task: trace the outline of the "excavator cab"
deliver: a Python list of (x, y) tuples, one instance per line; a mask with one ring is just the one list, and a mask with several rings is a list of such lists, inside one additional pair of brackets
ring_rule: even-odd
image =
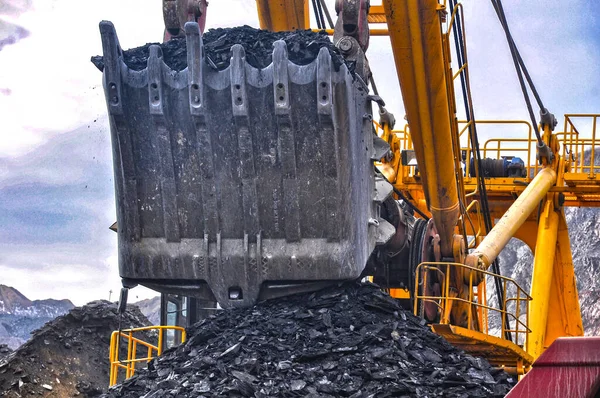
[[(160, 319), (160, 324), (164, 326), (176, 326), (186, 328), (209, 316), (217, 310), (217, 303), (198, 299), (198, 298), (174, 294), (166, 294), (161, 294)], [(166, 333), (166, 337), (163, 341), (163, 350), (182, 343), (182, 335), (175, 329), (167, 329)]]
[[(192, 316), (190, 299), (187, 296), (162, 294), (161, 297), (161, 317), (160, 324), (166, 326), (176, 326), (187, 327), (191, 324), (187, 321), (194, 317)], [(163, 349), (167, 349), (171, 347), (182, 343), (181, 338), (174, 330), (167, 330), (166, 337), (163, 341)]]

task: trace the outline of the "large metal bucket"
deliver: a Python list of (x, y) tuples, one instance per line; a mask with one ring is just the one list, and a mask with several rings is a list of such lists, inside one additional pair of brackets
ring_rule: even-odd
[(196, 23), (185, 25), (188, 67), (182, 71), (173, 71), (163, 62), (160, 46), (151, 46), (146, 70), (134, 71), (125, 65), (114, 27), (109, 21), (100, 23), (105, 66), (103, 76), (111, 127), (116, 191), (120, 274), (126, 284), (138, 283), (162, 291), (219, 300), (222, 307), (252, 306), (257, 300), (319, 287), (324, 283), (360, 277), (378, 237), (389, 234), (391, 225), (378, 218), (373, 164), (373, 133), (367, 87), (359, 80), (354, 80), (344, 64), (336, 72), (329, 52), (323, 48), (312, 63), (300, 67), (288, 61), (285, 41), (275, 42), (272, 64), (261, 71), (247, 64), (243, 47), (234, 45), (230, 67), (222, 71), (211, 70), (204, 60), (202, 39)]

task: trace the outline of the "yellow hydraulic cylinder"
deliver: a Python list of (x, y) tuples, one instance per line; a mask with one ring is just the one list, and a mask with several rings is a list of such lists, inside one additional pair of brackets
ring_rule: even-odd
[(259, 20), (260, 28), (272, 31), (289, 31), (307, 29), (309, 28), (309, 20), (308, 1), (302, 0), (287, 0), (283, 1), (261, 0), (256, 0)]
[(429, 209), (440, 237), (441, 253), (446, 257), (453, 257), (452, 247), (454, 231), (460, 213), (454, 162), (454, 153), (452, 145), (450, 108), (448, 94), (446, 78), (446, 65), (444, 61), (439, 3), (435, 0), (384, 0), (383, 3), (398, 76), (420, 173)]
[(486, 270), (525, 221), (555, 183), (556, 179), (556, 172), (549, 167), (542, 169), (510, 207), (474, 251), (466, 257), (466, 263), (467, 265)]
[(532, 300), (529, 304), (529, 325), (531, 333), (529, 337), (527, 351), (535, 358), (539, 357), (545, 349), (544, 345), (547, 326), (551, 287), (556, 249), (559, 219), (557, 212), (554, 209), (554, 205), (553, 201), (546, 201), (542, 219), (540, 220), (534, 257), (533, 274), (531, 284), (531, 294)]

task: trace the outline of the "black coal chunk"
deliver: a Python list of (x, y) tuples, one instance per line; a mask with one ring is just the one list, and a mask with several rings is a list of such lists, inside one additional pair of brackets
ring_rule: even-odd
[(345, 283), (316, 293), (296, 295), (258, 304), (254, 308), (223, 311), (191, 327), (188, 331), (190, 337), (187, 343), (168, 351), (152, 362), (149, 369), (141, 370), (131, 379), (109, 390), (105, 397), (182, 397), (186, 396), (283, 397), (377, 397), (392, 396), (475, 397), (504, 396), (516, 381), (505, 373), (494, 369), (484, 360), (471, 357), (431, 332), (422, 321), (403, 309), (397, 302), (371, 284)]
[[(302, 30), (290, 32), (272, 32), (253, 28), (249, 26), (240, 26), (242, 27), (212, 29), (204, 33), (203, 38), (205, 53), (205, 61), (208, 66), (216, 70), (224, 70), (229, 66), (231, 55), (231, 47), (236, 44), (242, 45), (245, 49), (247, 62), (254, 67), (262, 69), (271, 64), (272, 60), (273, 43), (278, 40), (284, 40), (287, 45), (288, 57), (294, 64), (303, 65), (311, 63), (317, 56), (320, 49), (324, 47), (328, 49), (332, 57), (334, 68), (338, 71), (343, 59), (325, 32), (314, 32), (310, 30)], [(186, 43), (184, 38), (175, 38), (165, 43), (150, 43), (143, 46), (123, 51), (124, 63), (133, 70), (142, 70), (146, 68), (149, 55), (149, 47), (154, 44), (158, 45), (162, 48), (164, 62), (174, 70), (181, 71), (187, 67), (187, 58)], [(98, 69), (103, 70), (104, 65), (102, 56), (92, 56), (91, 61)]]

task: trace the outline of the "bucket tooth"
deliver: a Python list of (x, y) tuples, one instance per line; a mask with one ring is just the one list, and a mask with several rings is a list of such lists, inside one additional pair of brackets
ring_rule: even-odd
[(204, 102), (202, 85), (204, 58), (204, 48), (200, 30), (198, 24), (194, 22), (187, 22), (184, 27), (186, 39), (188, 83), (189, 89), (189, 99), (190, 113), (196, 116), (200, 114)]
[(232, 47), (232, 56), (230, 66), (231, 93), (232, 107), (234, 116), (248, 116), (248, 109), (246, 88), (245, 67), (246, 60), (245, 59), (245, 50), (241, 45), (237, 44)]
[(275, 114), (278, 115), (285, 115), (289, 114), (290, 108), (289, 85), (288, 70), (288, 60), (287, 47), (285, 41), (279, 40), (274, 43), (273, 57), (273, 84), (274, 92)]
[(338, 133), (336, 127), (333, 102), (332, 61), (329, 52), (326, 48), (321, 48), (318, 54), (316, 62), (316, 100), (320, 134), (320, 148), (322, 155), (323, 172), (324, 176), (323, 181), (328, 190), (324, 198), (327, 211), (323, 224), (327, 238), (331, 241), (340, 241), (341, 232), (339, 226), (339, 203), (341, 199), (339, 175), (339, 153), (336, 149), (338, 145)]
[(163, 115), (162, 86), (162, 51), (159, 45), (152, 45), (149, 49), (149, 57), (147, 61), (148, 79), (148, 86), (149, 104), (150, 114), (155, 115)]
[(319, 115), (327, 115), (331, 116), (332, 112), (332, 86), (331, 81), (332, 63), (330, 54), (326, 48), (321, 48), (318, 55), (317, 60), (317, 107)]
[(276, 120), (279, 157), (281, 163), (283, 175), (281, 192), (284, 216), (282, 217), (284, 226), (285, 238), (287, 242), (299, 242), (301, 238), (300, 191), (300, 186), (297, 174), (298, 170), (297, 161), (296, 135), (298, 131), (292, 120), (289, 72), (289, 63), (286, 44), (284, 40), (279, 40), (274, 43), (274, 48), (272, 57), (273, 63), (273, 88)]
[(109, 113), (115, 115), (123, 115), (122, 102), (122, 92), (121, 71), (122, 53), (114, 25), (109, 21), (102, 21), (99, 25), (103, 50), (104, 68), (103, 74), (106, 99)]

